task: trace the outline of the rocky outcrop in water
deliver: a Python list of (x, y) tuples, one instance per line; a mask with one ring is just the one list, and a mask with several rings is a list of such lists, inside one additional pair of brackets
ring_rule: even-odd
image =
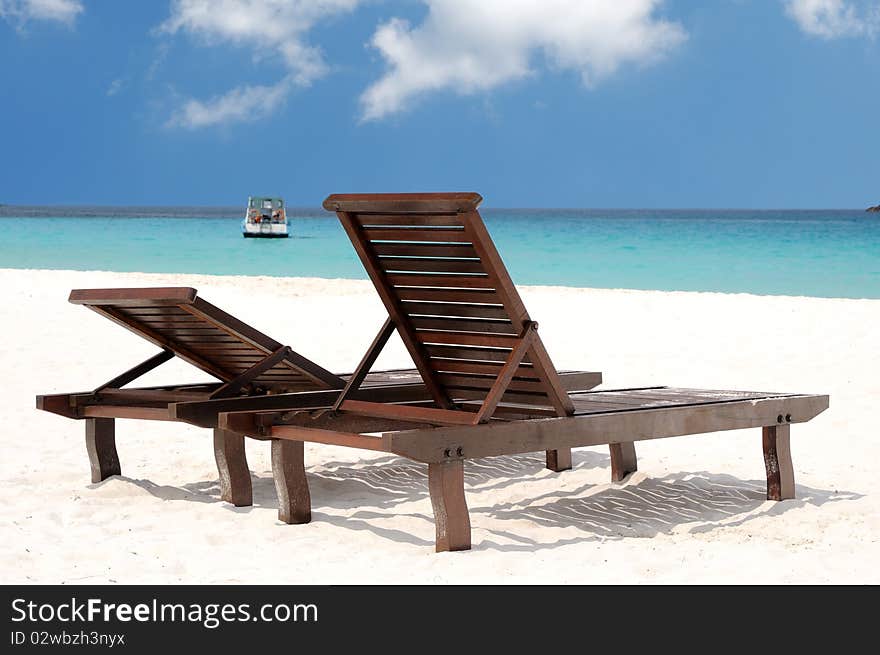
[(868, 212), (873, 212), (880, 213), (880, 204), (876, 206), (870, 207), (865, 210)]

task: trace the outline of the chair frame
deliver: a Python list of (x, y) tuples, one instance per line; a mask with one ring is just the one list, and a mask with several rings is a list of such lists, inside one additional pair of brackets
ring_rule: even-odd
[[(229, 431), (272, 440), (273, 471), (280, 501), (279, 519), (287, 523), (302, 523), (310, 521), (310, 500), (304, 462), (304, 442), (321, 443), (396, 454), (428, 465), (428, 487), (435, 518), (435, 547), (437, 551), (468, 550), (471, 546), (471, 527), (465, 492), (464, 461), (476, 458), (545, 451), (549, 469), (571, 469), (571, 448), (604, 445), (610, 449), (612, 482), (619, 482), (638, 469), (635, 442), (676, 436), (761, 427), (768, 500), (793, 499), (795, 490), (789, 440), (791, 424), (810, 420), (829, 407), (828, 395), (649, 387), (596, 391), (586, 384), (579, 390), (576, 377), (557, 374), (477, 212), (478, 194), (359, 194), (329, 196), (323, 207), (337, 213), (390, 315), (335, 403), (324, 409), (301, 393), (297, 407), (278, 406), (266, 411), (224, 412), (219, 417), (219, 426)], [(437, 382), (413, 326), (400, 308), (400, 296), (370, 250), (356, 218), (360, 212), (393, 224), (395, 214), (446, 215), (441, 224), (449, 225), (449, 214), (464, 215), (465, 234), (454, 238), (471, 243), (503, 298), (504, 309), (520, 322), (520, 334), (509, 341), (510, 353), (475, 413), (458, 409)], [(396, 328), (425, 381), (425, 390), (436, 407), (418, 406), (412, 398), (356, 400), (352, 396)], [(541, 370), (546, 392), (555, 407), (552, 415), (497, 413), (515, 371), (525, 353)], [(441, 290), (443, 302), (458, 302), (465, 294)]]

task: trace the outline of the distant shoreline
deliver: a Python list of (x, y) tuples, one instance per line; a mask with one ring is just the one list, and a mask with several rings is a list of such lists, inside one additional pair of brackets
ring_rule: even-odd
[[(193, 218), (232, 218), (239, 219), (243, 217), (244, 206), (194, 206), (156, 205), (130, 206), (108, 205), (21, 205), (0, 203), (0, 218)], [(864, 212), (864, 208), (817, 208), (813, 209), (795, 208), (604, 208), (586, 207), (582, 208), (522, 207), (484, 207), (480, 210), (488, 215), (551, 212), (560, 214), (587, 215), (606, 212), (621, 215), (630, 213), (634, 215), (649, 213), (660, 216), (673, 214), (682, 215), (711, 212), (736, 213), (837, 213)], [(321, 217), (336, 218), (333, 214), (320, 207), (298, 206), (288, 206), (288, 217)]]

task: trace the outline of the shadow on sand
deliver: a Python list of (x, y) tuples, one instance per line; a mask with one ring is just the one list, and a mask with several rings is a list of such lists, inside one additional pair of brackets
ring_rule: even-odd
[[(638, 473), (620, 485), (588, 483), (573, 489), (561, 489), (515, 502), (486, 505), (480, 503), (481, 493), (527, 484), (529, 480), (558, 475), (544, 469), (543, 453), (469, 460), (465, 467), (465, 479), (476, 550), (535, 551), (578, 542), (650, 537), (692, 524), (686, 531), (695, 535), (721, 528), (741, 525), (758, 517), (779, 515), (797, 508), (862, 498), (858, 493), (838, 490), (830, 491), (797, 485), (797, 499), (778, 503), (767, 502), (765, 480), (743, 480), (729, 475), (706, 472), (676, 473), (657, 479)], [(431, 511), (411, 513), (381, 511), (395, 506), (427, 499), (427, 466), (394, 456), (386, 456), (355, 466), (350, 462), (332, 462), (308, 471), (314, 519), (352, 530), (364, 530), (395, 541), (433, 547), (433, 541), (380, 525), (390, 517), (403, 515), (433, 524)], [(176, 487), (122, 477), (162, 500), (220, 503), (218, 480), (203, 481)], [(550, 542), (535, 541), (518, 534), (516, 529), (481, 528), (481, 515), (490, 518), (493, 525), (507, 521), (526, 521), (554, 528), (575, 528), (583, 533)], [(272, 477), (252, 475), (254, 507), (278, 508)], [(609, 455), (591, 451), (574, 451), (574, 469), (609, 468)], [(240, 513), (252, 510), (223, 504), (226, 509)], [(345, 516), (320, 510), (349, 510)]]

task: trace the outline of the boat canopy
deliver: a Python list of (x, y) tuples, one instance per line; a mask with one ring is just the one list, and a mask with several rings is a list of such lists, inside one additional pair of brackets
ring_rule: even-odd
[(282, 209), (284, 206), (284, 202), (282, 198), (278, 197), (265, 197), (251, 196), (249, 199), (249, 208), (252, 209), (273, 210)]

